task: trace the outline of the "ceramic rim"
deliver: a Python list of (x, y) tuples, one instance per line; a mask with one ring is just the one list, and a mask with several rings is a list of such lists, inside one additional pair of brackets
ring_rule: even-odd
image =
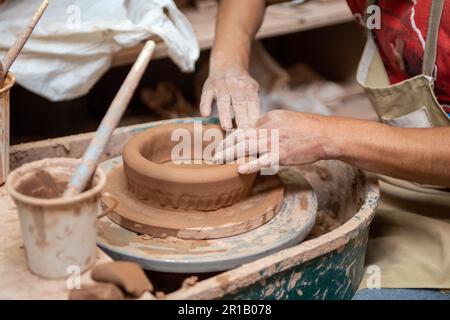
[(54, 166), (55, 167), (59, 166), (61, 167), (67, 165), (74, 165), (71, 169), (75, 169), (77, 165), (81, 163), (81, 159), (65, 158), (53, 158), (51, 159), (45, 159), (28, 163), (16, 169), (9, 174), (7, 179), (6, 186), (7, 189), (13, 199), (19, 201), (24, 204), (35, 206), (57, 207), (70, 205), (81, 202), (87, 199), (100, 194), (106, 183), (106, 175), (102, 169), (98, 166), (95, 173), (96, 181), (95, 185), (91, 188), (84, 192), (69, 198), (64, 198), (44, 199), (28, 196), (16, 191), (17, 183), (22, 177), (24, 175), (34, 170), (43, 169)]

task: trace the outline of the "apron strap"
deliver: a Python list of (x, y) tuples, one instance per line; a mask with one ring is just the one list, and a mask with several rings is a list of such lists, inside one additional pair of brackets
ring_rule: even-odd
[[(427, 35), (422, 69), (422, 73), (427, 76), (432, 77), (435, 66), (437, 54), (437, 48), (439, 33), (439, 29), (443, 12), (444, 0), (432, 0), (429, 18)], [(366, 9), (371, 5), (376, 5), (378, 1), (376, 0), (366, 0)], [(369, 16), (366, 10), (364, 20), (366, 23)], [(372, 30), (368, 29), (367, 28), (369, 36), (373, 36)]]
[(431, 5), (427, 36), (424, 56), (423, 67), (422, 71), (424, 75), (432, 77), (435, 66), (437, 54), (437, 49), (439, 33), (439, 29), (443, 12), (444, 0), (433, 0)]

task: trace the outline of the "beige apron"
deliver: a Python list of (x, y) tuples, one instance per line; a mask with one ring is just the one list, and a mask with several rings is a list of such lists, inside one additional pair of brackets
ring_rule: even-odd
[[(366, 266), (379, 266), (381, 284), (382, 288), (427, 288), (450, 289), (450, 193), (448, 189), (423, 185), (386, 177), (380, 177), (381, 202), (372, 225), (366, 260)], [(449, 126), (450, 119), (437, 101), (433, 88), (439, 26), (444, 4), (444, 0), (432, 0), (423, 64), (423, 74), (391, 86), (375, 41), (373, 32), (369, 31), (366, 46), (357, 73), (357, 80), (363, 86), (381, 121), (392, 126), (423, 128)], [(361, 284), (361, 289), (373, 283), (374, 273), (366, 274)], [(372, 5), (377, 2), (369, 0), (367, 5)]]

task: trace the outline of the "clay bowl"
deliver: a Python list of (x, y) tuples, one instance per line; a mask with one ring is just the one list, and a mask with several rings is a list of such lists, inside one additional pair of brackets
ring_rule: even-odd
[[(213, 129), (220, 133), (220, 137), (211, 140), (217, 143), (216, 139), (222, 139), (225, 135), (218, 125), (202, 125), (189, 123), (164, 125), (152, 128), (133, 137), (124, 148), (123, 155), (124, 170), (129, 190), (141, 200), (150, 202), (154, 206), (188, 210), (210, 211), (229, 206), (250, 195), (252, 191), (252, 187), (257, 174), (249, 175), (239, 175), (238, 170), (238, 164), (175, 164), (170, 161), (173, 148), (182, 140), (171, 141), (172, 133), (177, 129), (186, 129), (192, 138), (187, 140), (192, 148), (195, 142), (194, 131), (200, 127), (203, 133), (209, 129)], [(200, 141), (204, 150), (212, 141)], [(196, 158), (190, 154), (189, 158)]]

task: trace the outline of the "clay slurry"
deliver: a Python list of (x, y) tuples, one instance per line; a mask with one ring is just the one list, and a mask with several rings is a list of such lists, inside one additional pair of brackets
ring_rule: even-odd
[(153, 291), (153, 286), (149, 279), (146, 276), (144, 272), (138, 264), (125, 261), (117, 261), (115, 262), (111, 262), (98, 265), (92, 270), (91, 276), (93, 280), (106, 283), (111, 283), (116, 285), (123, 289), (128, 294), (136, 298), (140, 297), (146, 292)]
[(47, 171), (43, 170), (38, 170), (29, 177), (21, 182), (16, 190), (24, 195), (36, 198), (46, 199), (50, 199), (57, 198), (61, 197), (67, 185), (67, 181), (59, 181), (53, 178)]
[[(27, 177), (23, 179), (17, 187), (17, 191), (23, 195), (35, 198), (46, 199), (52, 199), (61, 198), (63, 194), (67, 187), (69, 176), (65, 176), (55, 177), (53, 176), (45, 170), (39, 169), (32, 173)], [(91, 184), (87, 190), (93, 186)]]

